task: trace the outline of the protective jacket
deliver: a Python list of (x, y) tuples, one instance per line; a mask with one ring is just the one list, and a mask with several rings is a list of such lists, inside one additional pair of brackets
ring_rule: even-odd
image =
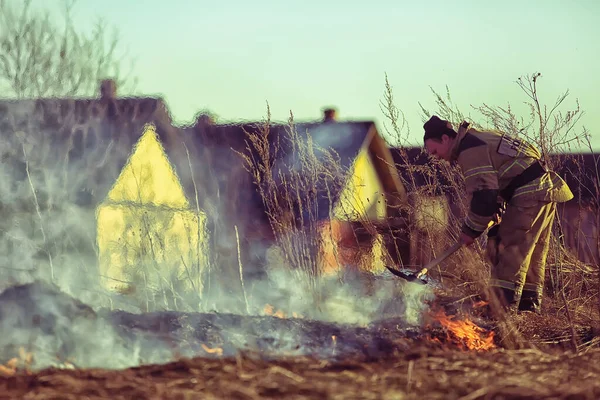
[(497, 212), (499, 198), (507, 203), (521, 207), (529, 207), (540, 202), (566, 202), (574, 197), (566, 182), (553, 171), (548, 170), (541, 159), (541, 153), (532, 145), (526, 141), (497, 131), (478, 131), (465, 121), (460, 126), (451, 153), (451, 161), (457, 162), (463, 173), (470, 206), (462, 227), (464, 233), (474, 238), (478, 237), (487, 229)]

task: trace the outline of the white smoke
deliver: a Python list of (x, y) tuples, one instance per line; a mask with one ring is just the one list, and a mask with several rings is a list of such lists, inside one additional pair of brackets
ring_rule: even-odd
[(3, 360), (17, 356), (17, 349), (22, 348), (33, 355), (31, 369), (40, 369), (60, 365), (68, 362), (81, 367), (125, 368), (137, 365), (139, 358), (139, 349), (135, 346), (128, 348), (126, 343), (121, 340), (108, 322), (97, 317), (92, 309), (66, 295), (62, 295), (51, 285), (39, 282), (33, 284), (12, 287), (1, 293), (0, 312), (0, 328), (3, 333), (0, 338), (0, 345)]
[[(0, 103), (0, 157), (2, 161), (0, 172), (0, 276), (0, 290), (3, 301), (0, 305), (0, 359), (4, 361), (16, 356), (20, 347), (33, 354), (34, 369), (60, 365), (60, 355), (66, 348), (76, 366), (86, 367), (122, 368), (138, 365), (142, 344), (133, 345), (134, 341), (124, 342), (107, 321), (93, 316), (95, 311), (112, 303), (111, 295), (98, 286), (99, 274), (96, 268), (95, 240), (96, 228), (93, 207), (79, 205), (74, 201), (81, 183), (94, 178), (75, 161), (71, 166), (66, 162), (67, 142), (58, 140), (63, 123), (75, 125), (68, 108), (57, 111), (65, 113), (62, 121), (56, 120), (53, 128), (43, 129), (43, 122), (36, 119), (35, 102), (19, 102)], [(80, 300), (90, 307), (75, 308), (47, 287), (55, 287)], [(17, 290), (18, 285), (33, 284), (28, 290)], [(107, 166), (106, 173), (119, 166)], [(11, 291), (19, 295), (11, 299)], [(40, 281), (51, 286), (39, 286)]]
[[(306, 272), (288, 269), (282, 264), (275, 264), (268, 267), (268, 279), (254, 283), (251, 299), (253, 313), (263, 314), (267, 304), (273, 307), (273, 311), (281, 310), (287, 318), (295, 314), (304, 318), (346, 324), (354, 324), (362, 326), (387, 318), (400, 318), (408, 326), (420, 326), (422, 313), (427, 308), (426, 301), (433, 297), (432, 287), (402, 280), (387, 272), (378, 276), (368, 273), (361, 274), (325, 275), (317, 280), (315, 286), (310, 286), (311, 278)], [(275, 255), (270, 258), (271, 263), (282, 262), (280, 257)]]
[[(2, 218), (0, 225), (0, 273), (1, 289), (11, 290), (12, 286), (40, 281), (51, 282), (67, 294), (87, 304), (75, 308), (47, 287), (35, 285), (21, 296), (0, 304), (0, 327), (3, 333), (0, 338), (0, 351), (3, 360), (15, 356), (17, 348), (21, 346), (34, 353), (35, 369), (60, 364), (56, 356), (66, 351), (78, 367), (124, 368), (151, 362), (157, 363), (169, 361), (173, 356), (172, 351), (151, 338), (142, 336), (126, 341), (106, 319), (96, 317), (94, 313), (106, 308), (127, 308), (126, 303), (118, 300), (128, 298), (107, 292), (98, 284), (99, 274), (96, 268), (97, 255), (86, 251), (95, 247), (96, 227), (93, 208), (74, 204), (72, 189), (78, 186), (80, 180), (91, 179), (74, 167), (66, 171), (59, 159), (65, 157), (65, 148), (53, 148), (51, 135), (58, 132), (40, 131), (35, 122), (26, 120), (33, 114), (33, 103), (23, 106), (18, 113), (0, 114), (0, 118), (16, 118), (16, 120), (1, 120), (0, 135), (5, 139), (0, 144), (0, 154), (5, 162), (0, 170), (0, 199)], [(408, 283), (390, 276), (371, 280), (347, 276), (342, 279), (334, 275), (321, 278), (317, 284), (318, 293), (311, 291), (309, 283), (312, 278), (288, 268), (277, 260), (269, 260), (267, 279), (247, 283), (248, 310), (239, 309), (239, 293), (213, 292), (214, 297), (201, 299), (202, 310), (192, 295), (187, 301), (193, 311), (233, 312), (254, 315), (265, 315), (264, 307), (268, 304), (292, 317), (294, 313), (306, 319), (364, 326), (384, 318), (400, 318), (408, 325), (419, 325), (425, 302), (432, 295), (430, 287)], [(266, 333), (266, 337), (279, 343), (281, 350), (289, 354), (303, 351), (295, 346), (302, 331), (292, 329)], [(248, 342), (260, 342), (261, 337), (251, 336), (243, 327), (232, 329), (230, 334), (237, 346), (246, 346)], [(228, 221), (219, 204), (220, 199), (213, 199), (217, 205), (211, 217), (219, 226), (233, 226), (236, 221)], [(237, 250), (232, 238), (225, 235), (223, 246), (233, 251)], [(141, 313), (142, 307), (138, 304), (130, 309)], [(164, 311), (176, 309), (165, 305)], [(186, 293), (176, 293), (185, 299)], [(38, 318), (43, 325), (35, 325)]]

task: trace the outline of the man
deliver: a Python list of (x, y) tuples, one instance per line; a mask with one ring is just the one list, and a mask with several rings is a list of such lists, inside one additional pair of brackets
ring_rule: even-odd
[(424, 125), (424, 142), (426, 150), (433, 156), (459, 165), (464, 175), (469, 209), (461, 229), (461, 241), (466, 245), (471, 245), (490, 225), (498, 216), (499, 207), (506, 205), (501, 222), (488, 230), (488, 256), (492, 265), (491, 289), (508, 311), (540, 311), (544, 285), (546, 259), (548, 254), (551, 232), (556, 210), (556, 203), (565, 202), (574, 197), (566, 182), (555, 173), (546, 168), (537, 149), (527, 142), (496, 131), (478, 131), (465, 121), (456, 132), (448, 121), (432, 116)]

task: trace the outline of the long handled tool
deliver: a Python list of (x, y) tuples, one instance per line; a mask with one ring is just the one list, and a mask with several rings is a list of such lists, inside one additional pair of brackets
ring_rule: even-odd
[(428, 271), (436, 266), (442, 262), (457, 251), (465, 245), (459, 241), (446, 250), (442, 255), (431, 261), (424, 267), (418, 272), (417, 272), (415, 277), (420, 278), (425, 275)]
[(427, 284), (427, 281), (423, 278), (429, 270), (433, 268), (442, 262), (457, 251), (465, 245), (459, 241), (446, 250), (444, 253), (424, 266), (421, 270), (415, 273), (406, 273), (387, 266), (386, 267), (389, 271), (395, 275), (404, 279), (411, 282), (416, 282), (422, 284)]

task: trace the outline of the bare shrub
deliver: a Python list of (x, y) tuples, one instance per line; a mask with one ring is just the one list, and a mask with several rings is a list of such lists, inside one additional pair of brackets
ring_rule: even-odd
[(303, 275), (301, 282), (307, 282), (313, 293), (317, 294), (317, 279), (322, 273), (319, 258), (319, 250), (323, 246), (322, 223), (319, 217), (323, 212), (332, 213), (334, 205), (333, 193), (340, 191), (345, 182), (345, 172), (341, 166), (339, 155), (332, 150), (321, 148), (312, 141), (310, 132), (298, 132), (291, 113), (284, 135), (273, 136), (271, 131), (270, 110), (267, 104), (267, 119), (253, 132), (246, 130), (246, 153), (240, 153), (247, 170), (251, 175), (259, 193), (276, 242), (288, 267)]

